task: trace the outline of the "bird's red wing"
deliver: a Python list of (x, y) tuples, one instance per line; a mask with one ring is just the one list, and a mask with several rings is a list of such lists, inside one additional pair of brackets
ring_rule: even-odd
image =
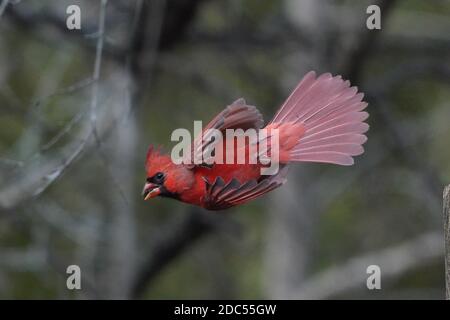
[[(221, 112), (202, 129), (202, 134), (195, 138), (192, 148), (191, 160), (200, 155), (205, 155), (205, 149), (212, 143), (211, 137), (213, 133), (207, 129), (216, 129), (220, 131), (224, 134), (226, 129), (241, 129), (246, 130), (251, 128), (256, 129), (260, 129), (264, 123), (262, 115), (255, 106), (247, 105), (244, 99), (240, 98), (227, 107)], [(188, 165), (189, 169), (195, 167), (195, 165)], [(205, 160), (205, 156), (201, 158)]]
[(276, 175), (266, 176), (258, 181), (254, 179), (244, 183), (240, 183), (237, 179), (234, 178), (227, 183), (220, 177), (217, 177), (212, 184), (205, 180), (206, 186), (206, 195), (204, 199), (204, 207), (210, 210), (221, 210), (240, 204), (242, 204), (277, 188), (286, 182), (286, 177), (288, 168), (287, 164), (279, 169), (279, 171)]

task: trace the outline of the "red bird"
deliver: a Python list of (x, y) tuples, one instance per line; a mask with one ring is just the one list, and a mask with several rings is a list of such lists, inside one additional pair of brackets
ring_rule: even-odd
[[(349, 81), (345, 81), (339, 76), (334, 77), (328, 73), (316, 77), (315, 72), (308, 72), (265, 128), (270, 129), (279, 128), (279, 163), (280, 169), (276, 175), (261, 175), (262, 163), (226, 164), (217, 163), (210, 165), (203, 163), (192, 165), (174, 163), (169, 155), (161, 153), (151, 147), (147, 153), (146, 164), (147, 179), (143, 191), (143, 196), (145, 200), (158, 196), (170, 197), (186, 203), (192, 204), (211, 210), (221, 210), (252, 200), (282, 185), (286, 180), (288, 165), (292, 162), (318, 162), (342, 165), (350, 165), (354, 163), (352, 156), (361, 155), (364, 151), (362, 146), (368, 138), (363, 134), (370, 128), (364, 121), (368, 118), (368, 113), (363, 111), (368, 104), (362, 100), (364, 95), (358, 92), (356, 87), (350, 87)], [(248, 106), (242, 98), (227, 107), (208, 124), (203, 130), (214, 128), (223, 132), (227, 129), (261, 129), (263, 125), (262, 114), (253, 106)], [(195, 141), (204, 139), (202, 133)]]

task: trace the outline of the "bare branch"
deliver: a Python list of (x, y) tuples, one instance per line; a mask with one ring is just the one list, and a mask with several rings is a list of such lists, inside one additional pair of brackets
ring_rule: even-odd
[(95, 81), (90, 77), (87, 78), (83, 79), (72, 84), (66, 87), (60, 89), (48, 95), (38, 99), (35, 104), (39, 104), (43, 102), (45, 100), (51, 98), (55, 96), (72, 93), (89, 86), (90, 85)]
[(96, 125), (98, 97), (98, 81), (100, 76), (100, 72), (102, 57), (104, 42), (105, 24), (105, 20), (107, 0), (101, 0), (101, 4), (99, 16), (98, 37), (96, 48), (96, 52), (95, 59), (94, 69), (92, 78), (94, 82), (92, 88), (91, 107), (90, 111), (91, 123), (95, 136), (97, 136)]
[[(84, 150), (92, 137), (99, 141), (99, 136), (97, 130), (98, 83), (103, 50), (104, 32), (105, 16), (107, 0), (102, 0), (99, 16), (99, 28), (95, 61), (92, 80), (93, 84), (91, 102), (91, 128), (86, 128), (83, 136), (82, 134), (81, 142), (76, 142), (75, 146), (71, 146), (72, 151), (66, 152), (62, 159), (56, 159), (52, 162), (50, 161), (37, 171), (30, 177), (28, 176), (17, 183), (7, 187), (0, 191), (0, 208), (4, 210), (10, 209), (17, 205), (29, 197), (36, 197), (46, 190), (52, 183), (58, 179)], [(64, 128), (62, 132), (69, 130), (73, 123), (69, 123), (69, 125)], [(76, 116), (74, 122), (79, 120)], [(52, 145), (53, 141), (49, 143)]]
[[(38, 32), (39, 29), (34, 27), (37, 25), (45, 25), (50, 26), (56, 30), (66, 39), (72, 40), (72, 42), (76, 41), (81, 45), (91, 50), (96, 50), (97, 46), (90, 41), (85, 41), (89, 36), (95, 34), (96, 27), (83, 21), (83, 30), (72, 30), (68, 31), (66, 27), (65, 17), (48, 10), (43, 10), (36, 12), (25, 5), (17, 5), (9, 7), (5, 16), (17, 25), (33, 33), (36, 37), (52, 44), (56, 44), (59, 43), (41, 32)], [(124, 56), (123, 49), (109, 43), (104, 50), (104, 54), (113, 61), (120, 62)]]
[(80, 112), (74, 116), (58, 133), (40, 148), (40, 152), (44, 152), (48, 150), (57, 143), (67, 134), (68, 134), (75, 125), (81, 121), (85, 114), (85, 112)]
[(367, 276), (366, 269), (369, 265), (375, 264), (381, 267), (382, 273), (382, 279), (387, 279), (397, 277), (402, 275), (407, 271), (426, 266), (433, 260), (442, 257), (443, 249), (442, 238), (442, 234), (438, 232), (429, 232), (398, 245), (350, 259), (349, 261), (339, 266), (333, 267), (314, 276), (304, 283), (292, 296), (298, 299), (322, 299), (329, 298), (348, 291), (352, 289), (365, 289)]
[(0, 192), (0, 209), (7, 210), (11, 209), (19, 204), (26, 199), (40, 195), (43, 192), (58, 178), (63, 174), (66, 170), (83, 151), (90, 137), (91, 133), (90, 131), (82, 140), (74, 145), (70, 145), (64, 153), (62, 160), (58, 159), (50, 160), (46, 163), (37, 171), (30, 170), (29, 175), (26, 176), (12, 184), (7, 185)]

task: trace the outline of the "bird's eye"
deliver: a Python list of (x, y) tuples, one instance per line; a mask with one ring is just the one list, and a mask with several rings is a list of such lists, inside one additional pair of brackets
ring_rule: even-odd
[(154, 175), (154, 179), (156, 183), (162, 183), (164, 179), (164, 173), (160, 172), (159, 172)]

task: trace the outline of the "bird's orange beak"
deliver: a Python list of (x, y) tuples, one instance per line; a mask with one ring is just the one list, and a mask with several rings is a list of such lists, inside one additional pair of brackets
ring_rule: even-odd
[(142, 195), (144, 198), (144, 200), (148, 200), (157, 196), (161, 193), (160, 186), (152, 183), (147, 183), (149, 182), (145, 183), (142, 193)]

